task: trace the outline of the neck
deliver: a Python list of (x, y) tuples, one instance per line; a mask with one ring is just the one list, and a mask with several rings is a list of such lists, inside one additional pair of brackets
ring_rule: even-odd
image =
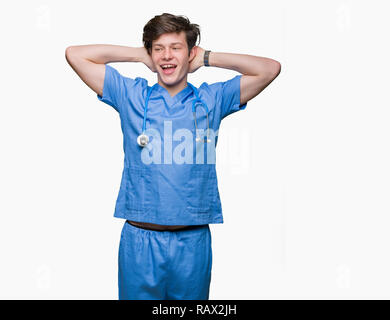
[(180, 81), (180, 82), (172, 84), (167, 84), (162, 81), (160, 77), (158, 77), (158, 84), (167, 90), (171, 97), (173, 97), (178, 93), (180, 92), (188, 86), (187, 81), (187, 76)]

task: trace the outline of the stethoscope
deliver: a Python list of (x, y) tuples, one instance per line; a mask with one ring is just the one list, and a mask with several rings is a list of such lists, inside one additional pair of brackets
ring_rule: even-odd
[[(207, 134), (206, 143), (211, 142), (209, 135), (210, 128), (209, 127), (209, 122), (208, 115), (209, 111), (207, 106), (202, 99), (199, 98), (198, 92), (196, 88), (191, 84), (187, 82), (192, 89), (195, 94), (195, 99), (192, 104), (192, 112), (194, 117), (194, 121), (196, 133), (196, 143), (203, 140), (198, 136), (197, 127), (196, 108), (200, 103), (206, 111), (207, 125)], [(145, 103), (143, 123), (142, 132), (137, 138), (137, 142), (139, 146), (144, 147), (149, 143), (149, 137), (145, 134), (146, 128), (146, 124), (147, 112), (148, 104), (151, 93), (158, 84), (157, 82), (152, 88), (148, 91)]]

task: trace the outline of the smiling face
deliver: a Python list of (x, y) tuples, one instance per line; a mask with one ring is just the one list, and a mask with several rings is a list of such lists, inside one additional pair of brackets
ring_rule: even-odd
[(186, 87), (189, 62), (194, 58), (195, 51), (191, 49), (191, 54), (189, 55), (185, 32), (183, 31), (179, 33), (169, 33), (163, 34), (157, 39), (153, 41), (151, 51), (151, 57), (157, 69), (158, 77), (158, 83), (164, 87), (175, 88), (179, 89)]

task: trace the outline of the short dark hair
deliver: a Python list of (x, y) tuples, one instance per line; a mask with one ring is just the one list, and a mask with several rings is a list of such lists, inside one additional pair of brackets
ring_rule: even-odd
[(163, 13), (154, 17), (144, 26), (143, 33), (143, 40), (144, 46), (147, 50), (151, 56), (152, 43), (154, 39), (155, 41), (161, 35), (166, 33), (170, 33), (174, 32), (179, 33), (183, 30), (185, 32), (189, 53), (196, 44), (197, 39), (199, 35), (199, 43), (200, 41), (200, 29), (199, 25), (190, 23), (189, 19), (185, 16), (180, 15), (180, 16), (167, 13)]

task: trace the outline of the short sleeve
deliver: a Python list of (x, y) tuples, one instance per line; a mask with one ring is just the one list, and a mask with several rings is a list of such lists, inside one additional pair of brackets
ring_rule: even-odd
[(122, 76), (117, 70), (109, 65), (105, 64), (105, 75), (104, 80), (103, 93), (101, 97), (98, 93), (97, 96), (98, 100), (103, 102), (113, 107), (116, 111), (120, 112), (121, 105), (124, 97), (126, 94), (128, 87), (132, 85), (133, 79), (126, 77)]
[(240, 87), (240, 82), (242, 75), (238, 75), (228, 81), (215, 83), (217, 90), (217, 103), (221, 110), (221, 120), (227, 116), (235, 112), (245, 109), (248, 103), (240, 104), (240, 94), (241, 96)]

